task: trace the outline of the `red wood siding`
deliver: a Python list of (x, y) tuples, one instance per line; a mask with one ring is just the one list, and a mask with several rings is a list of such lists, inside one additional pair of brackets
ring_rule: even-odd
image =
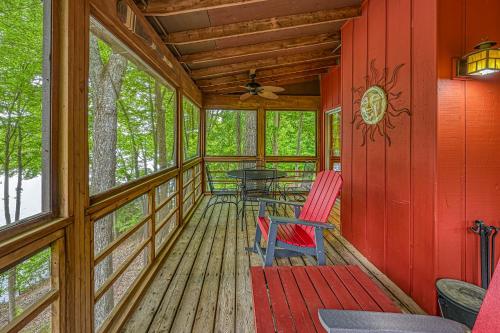
[[(496, 0), (442, 0), (439, 2), (438, 51), (439, 66), (438, 71), (438, 117), (437, 138), (438, 142), (437, 159), (437, 200), (436, 205), (437, 227), (437, 262), (436, 269), (437, 277), (451, 277), (479, 283), (480, 279), (478, 237), (467, 230), (475, 219), (483, 219), (488, 224), (500, 225), (500, 135), (500, 74), (493, 75), (468, 81), (451, 80), (452, 57), (460, 56), (472, 50), (477, 43), (486, 39), (500, 42), (500, 26), (497, 21), (500, 11), (500, 2)], [(497, 249), (500, 244), (500, 238), (497, 242)]]
[(341, 102), (341, 71), (340, 66), (335, 66), (329, 69), (328, 73), (321, 75), (321, 87), (322, 105), (322, 109), (324, 113), (340, 106)]
[[(343, 40), (341, 71), (342, 76), (343, 146), (342, 158), (344, 183), (341, 203), (343, 233), (365, 256), (384, 272), (428, 311), (434, 311), (434, 179), (436, 132), (437, 85), (436, 80), (436, 0), (368, 0), (363, 3), (363, 16), (346, 24), (341, 31)], [(391, 73), (397, 64), (403, 64), (396, 87), (403, 95), (394, 103), (398, 107), (409, 107), (413, 114), (411, 118), (405, 115), (391, 119), (396, 129), (388, 130), (392, 143), (391, 147), (377, 134), (374, 142), (370, 141), (363, 147), (361, 130), (352, 126), (352, 114), (360, 106), (353, 104), (352, 89), (365, 85), (365, 77), (370, 74), (369, 64), (373, 59), (380, 73), (386, 65)]]

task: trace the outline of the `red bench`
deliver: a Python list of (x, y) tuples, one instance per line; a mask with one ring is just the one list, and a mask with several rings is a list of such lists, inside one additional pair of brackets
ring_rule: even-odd
[(358, 266), (282, 266), (280, 267), (252, 267), (251, 271), (255, 326), (257, 333), (272, 332), (325, 332), (319, 320), (318, 309), (333, 309), (356, 310), (387, 312), (402, 312), (393, 303)]

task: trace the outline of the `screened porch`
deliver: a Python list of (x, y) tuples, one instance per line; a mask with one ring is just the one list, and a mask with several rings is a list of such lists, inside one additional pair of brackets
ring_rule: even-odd
[(499, 1), (485, 0), (0, 0), (0, 333), (10, 332), (325, 332), (327, 321), (320, 317), (319, 310), (421, 314), (442, 315), (435, 281), (451, 278), (488, 292), (498, 258), (500, 161), (499, 155), (500, 55)]

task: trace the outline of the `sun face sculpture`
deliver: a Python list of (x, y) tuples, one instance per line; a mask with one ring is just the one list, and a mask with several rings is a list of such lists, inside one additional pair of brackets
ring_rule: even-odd
[(391, 140), (387, 130), (395, 128), (390, 119), (405, 114), (411, 117), (411, 111), (407, 108), (397, 108), (393, 103), (401, 97), (403, 91), (397, 91), (396, 87), (399, 71), (405, 64), (397, 65), (390, 76), (388, 68), (385, 68), (381, 75), (375, 66), (375, 60), (370, 61), (370, 75), (365, 77), (365, 87), (353, 88), (353, 95), (355, 96), (354, 105), (359, 105), (359, 109), (355, 111), (352, 122), (357, 128), (362, 130), (363, 141), (361, 146), (365, 146), (368, 136), (371, 141), (375, 141), (375, 134), (377, 133), (385, 138), (388, 144), (391, 145)]

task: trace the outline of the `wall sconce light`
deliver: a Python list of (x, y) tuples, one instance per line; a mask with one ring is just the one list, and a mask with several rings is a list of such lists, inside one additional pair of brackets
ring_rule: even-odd
[(456, 60), (456, 72), (454, 76), (458, 78), (463, 78), (467, 76), (487, 75), (493, 73), (500, 72), (500, 48), (493, 48), (498, 43), (490, 41), (480, 43), (476, 46), (474, 51), (466, 55), (462, 58)]

